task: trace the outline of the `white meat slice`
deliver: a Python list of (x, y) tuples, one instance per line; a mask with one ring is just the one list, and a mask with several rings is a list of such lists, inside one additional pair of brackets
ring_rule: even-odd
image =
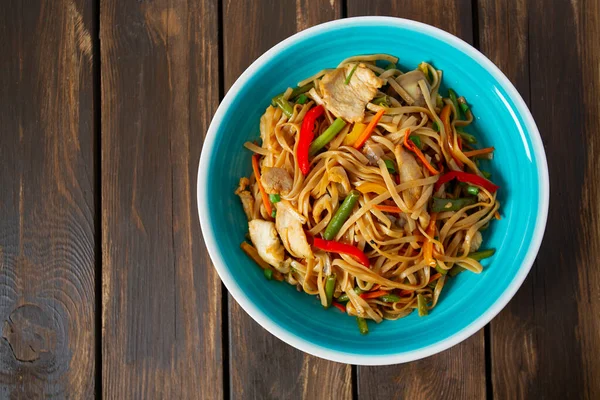
[(284, 260), (284, 247), (281, 245), (274, 222), (257, 219), (255, 219), (249, 222), (249, 232), (251, 240), (257, 250), (260, 257), (275, 268), (279, 268)]
[(345, 84), (346, 77), (350, 74), (356, 64), (349, 64), (344, 67), (336, 69), (324, 75), (319, 83), (323, 101), (327, 109), (337, 117), (340, 117), (350, 122), (362, 122), (364, 117), (365, 109), (366, 105), (375, 97), (377, 91), (385, 82), (376, 76), (372, 71), (364, 66), (364, 64), (359, 64), (351, 77), (350, 82)]
[(482, 243), (482, 235), (478, 230), (473, 236), (471, 239), (470, 244), (469, 252), (476, 252), (480, 247)]
[[(400, 179), (401, 183), (404, 183), (420, 179), (424, 177), (420, 166), (412, 154), (406, 150), (401, 146), (397, 146), (395, 150), (395, 154), (397, 158)], [(422, 187), (415, 187), (403, 191), (403, 200), (409, 208), (412, 208), (421, 195)]]
[(293, 181), (290, 175), (286, 170), (282, 168), (272, 167), (266, 167), (262, 169), (261, 182), (266, 192), (270, 194), (278, 194), (287, 195), (291, 190), (293, 186)]
[(254, 198), (250, 191), (246, 190), (249, 185), (249, 178), (242, 177), (239, 182), (239, 187), (234, 193), (239, 196), (242, 203), (243, 208), (248, 220), (249, 221), (253, 219)]
[(295, 258), (312, 258), (313, 256), (311, 248), (307, 240), (303, 227), (303, 223), (299, 217), (303, 218), (284, 201), (276, 203), (277, 212), (276, 213), (276, 228), (283, 243), (288, 252)]

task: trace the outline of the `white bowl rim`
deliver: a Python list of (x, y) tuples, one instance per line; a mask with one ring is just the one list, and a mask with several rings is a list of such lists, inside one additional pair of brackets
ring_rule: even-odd
[[(198, 211), (203, 235), (210, 256), (221, 279), (232, 296), (249, 315), (265, 329), (288, 344), (302, 351), (315, 356), (337, 362), (359, 365), (388, 365), (409, 362), (441, 352), (465, 340), (478, 331), (494, 318), (512, 298), (523, 283), (535, 260), (541, 244), (546, 225), (549, 205), (549, 179), (547, 162), (542, 140), (534, 120), (527, 106), (514, 86), (498, 67), (479, 51), (461, 39), (445, 31), (427, 24), (402, 18), (373, 16), (340, 19), (320, 24), (297, 33), (278, 43), (253, 62), (241, 75), (231, 87), (220, 104), (210, 124), (203, 146), (199, 164), (197, 187)], [(380, 355), (359, 355), (331, 349), (310, 342), (277, 325), (268, 315), (254, 305), (241, 289), (226, 266), (218, 248), (214, 233), (208, 228), (211, 217), (207, 204), (207, 197), (209, 157), (215, 145), (217, 131), (223, 120), (225, 114), (239, 88), (246, 84), (253, 74), (285, 48), (308, 37), (325, 32), (333, 28), (348, 27), (358, 23), (369, 25), (384, 24), (419, 31), (451, 45), (473, 58), (495, 78), (512, 100), (523, 119), (533, 147), (539, 180), (539, 206), (531, 242), (522, 264), (516, 275), (505, 290), (489, 309), (463, 329), (440, 341), (422, 348), (401, 353)]]

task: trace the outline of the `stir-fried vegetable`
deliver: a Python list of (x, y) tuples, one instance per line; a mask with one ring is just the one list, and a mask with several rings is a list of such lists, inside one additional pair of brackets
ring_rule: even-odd
[(470, 253), (468, 255), (469, 258), (479, 261), (492, 256), (495, 254), (495, 249), (486, 249), (488, 250), (484, 250)]
[(333, 301), (332, 304), (334, 307), (338, 308), (341, 312), (346, 313), (346, 309), (345, 305), (339, 303), (335, 301)]
[(410, 132), (410, 128), (408, 128), (405, 134), (403, 143), (406, 148), (414, 153), (420, 160), (427, 169), (434, 175), (439, 174), (439, 171), (432, 166), (424, 155), (421, 151), (415, 144), (413, 141), (408, 140)]
[(469, 205), (475, 204), (476, 199), (472, 197), (452, 199), (446, 198), (433, 197), (433, 201), (430, 209), (434, 212), (457, 211)]
[(306, 114), (302, 122), (296, 153), (296, 156), (299, 168), (303, 175), (307, 175), (310, 171), (309, 150), (314, 137), (314, 132), (316, 120), (324, 113), (324, 107), (318, 104), (317, 106), (309, 110)]
[(477, 175), (460, 171), (450, 171), (439, 178), (434, 187), (435, 193), (440, 188), (442, 184), (446, 183), (456, 178), (458, 181), (482, 187), (491, 193), (495, 193), (499, 188), (499, 187), (486, 179)]
[(422, 294), (418, 294), (417, 297), (417, 305), (418, 313), (420, 317), (428, 315), (428, 311), (427, 302), (425, 296)]
[(460, 111), (458, 103), (457, 96), (456, 92), (452, 89), (448, 89), (449, 97), (456, 111), (456, 119), (460, 119), (460, 114), (459, 116)]
[(368, 326), (366, 321), (365, 318), (359, 317), (356, 318), (360, 333), (364, 335), (368, 333)]
[(422, 149), (422, 144), (420, 139), (418, 135), (410, 135), (409, 138), (409, 140), (413, 142), (416, 146), (417, 148)]
[(266, 192), (261, 182), (260, 178), (259, 155), (255, 153), (252, 158), (252, 164), (253, 170), (257, 184), (259, 188), (264, 205), (268, 215), (272, 215), (273, 211), (269, 197)]
[(370, 122), (361, 134), (354, 144), (353, 147), (357, 149), (360, 149), (371, 135), (374, 129), (379, 121), (383, 115), (386, 109), (381, 109), (383, 110), (378, 111)]
[(356, 190), (352, 190), (346, 197), (343, 202), (338, 208), (329, 223), (322, 237), (326, 240), (333, 240), (337, 234), (352, 212), (352, 211), (360, 196), (360, 193)]
[(269, 196), (270, 202), (274, 204), (280, 201), (281, 201), (280, 195), (278, 194), (270, 194)]
[(293, 114), (293, 108), (291, 104), (286, 100), (283, 98), (283, 94), (280, 94), (273, 98), (273, 100), (275, 103), (289, 119)]
[(384, 212), (395, 213), (401, 213), (402, 211), (399, 207), (395, 206), (383, 205), (378, 205), (380, 204), (372, 206), (376, 209)]
[(469, 158), (478, 156), (492, 154), (496, 148), (492, 147), (488, 147), (488, 148), (479, 149), (466, 152), (464, 152), (464, 155)]
[(356, 63), (346, 78), (344, 82), (345, 85), (348, 85), (350, 83), (351, 79), (357, 68), (359, 64), (357, 63)]
[(479, 194), (479, 189), (477, 186), (469, 185), (468, 185), (466, 189), (466, 192), (471, 195), (476, 196)]
[(395, 174), (397, 173), (394, 162), (386, 159), (384, 162), (389, 173), (391, 174)]
[(264, 271), (263, 272), (266, 279), (271, 280), (273, 276), (273, 271), (270, 269), (264, 269)]
[(336, 275), (334, 274), (332, 275), (331, 275), (326, 278), (325, 289), (327, 307), (329, 307), (332, 303), (334, 290), (335, 290), (336, 279)]
[(257, 264), (263, 269), (266, 270), (271, 270), (271, 266), (265, 261), (261, 258), (256, 249), (256, 248), (246, 242), (242, 242), (240, 245), (241, 249)]
[(430, 214), (430, 221), (426, 231), (428, 237), (425, 242), (423, 246), (424, 259), (429, 266), (434, 267), (438, 264), (433, 257), (433, 241), (429, 238), (433, 238), (435, 236), (437, 216), (437, 213), (434, 212)]
[(318, 248), (325, 251), (335, 253), (348, 255), (354, 258), (363, 265), (368, 268), (370, 267), (370, 263), (368, 258), (361, 250), (354, 246), (334, 241), (331, 241), (318, 238), (314, 238), (313, 245)]
[(353, 126), (352, 130), (348, 133), (344, 139), (343, 144), (346, 146), (351, 146), (354, 144), (366, 127), (368, 125), (361, 123), (355, 123)]
[(311, 156), (314, 155), (332, 140), (333, 140), (338, 133), (343, 129), (346, 123), (343, 119), (337, 118), (321, 135), (314, 140), (309, 149), (309, 153)]
[(386, 294), (381, 296), (380, 299), (381, 300), (384, 302), (389, 303), (394, 303), (400, 301), (400, 297), (396, 295), (389, 293), (391, 294)]
[(302, 95), (298, 96), (295, 102), (298, 104), (304, 105), (308, 100), (308, 97), (304, 94), (300, 94)]
[(465, 132), (457, 129), (457, 132), (461, 138), (463, 140), (470, 144), (475, 144), (477, 143), (477, 139), (472, 135)]

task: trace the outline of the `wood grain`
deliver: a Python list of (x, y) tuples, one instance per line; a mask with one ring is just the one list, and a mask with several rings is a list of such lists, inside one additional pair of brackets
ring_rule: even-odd
[(4, 1), (0, 15), (0, 127), (0, 249), (0, 398), (92, 398), (95, 390), (94, 324), (95, 300), (96, 210), (94, 202), (94, 105), (92, 37), (93, 28), (92, 1)]
[[(229, 296), (230, 354), (231, 390), (232, 398), (255, 399), (348, 399), (352, 397), (351, 366), (330, 362), (307, 355), (282, 342), (267, 332), (249, 317), (233, 299)], [(226, 90), (252, 61), (278, 42), (298, 31), (341, 15), (341, 3), (337, 1), (322, 0), (316, 1), (298, 0), (293, 7), (293, 2), (267, 1), (256, 2), (228, 1), (224, 4), (224, 81)]]
[(106, 398), (127, 398), (218, 399), (223, 397), (220, 283), (203, 246), (194, 198), (196, 174), (203, 135), (218, 103), (218, 4), (216, 0), (189, 1), (179, 0), (144, 2), (133, 0), (104, 0), (101, 4), (100, 32), (102, 63), (102, 187), (103, 301), (102, 334), (103, 393)]
[[(484, 336), (483, 329), (465, 341), (444, 352), (419, 361), (391, 367), (358, 367), (358, 395), (360, 399), (402, 399), (406, 398), (417, 399), (443, 398), (448, 399), (483, 399), (486, 393), (485, 358)], [(473, 38), (471, 1), (443, 1), (425, 2), (417, 0), (400, 2), (390, 2), (381, 0), (366, 2), (355, 0), (348, 0), (348, 16), (373, 15), (385, 15), (413, 19), (433, 25), (452, 33), (471, 43)]]
[(493, 386), (495, 398), (600, 398), (600, 364), (597, 356), (600, 352), (599, 321), (600, 275), (594, 267), (600, 255), (600, 235), (597, 224), (600, 219), (597, 153), (600, 109), (595, 94), (600, 88), (598, 38), (599, 2), (554, 2), (551, 8), (543, 1), (495, 2), (481, 1), (480, 20), (482, 49), (506, 72), (529, 103), (543, 138), (549, 162), (551, 195), (549, 217), (545, 237), (536, 264), (524, 286), (505, 310), (492, 322)]

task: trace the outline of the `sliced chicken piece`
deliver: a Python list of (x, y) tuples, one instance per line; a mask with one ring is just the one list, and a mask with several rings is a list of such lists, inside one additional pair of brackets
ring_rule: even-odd
[[(412, 154), (399, 145), (395, 149), (395, 154), (397, 159), (399, 171), (399, 175), (401, 183), (404, 183), (424, 178), (421, 167)], [(415, 187), (403, 191), (402, 195), (404, 201), (409, 208), (412, 208), (421, 195), (422, 187)]]
[(242, 177), (239, 182), (239, 187), (234, 193), (239, 196), (242, 203), (243, 208), (248, 220), (249, 221), (253, 219), (254, 202), (254, 198), (251, 192), (245, 189), (249, 186), (249, 178)]
[(369, 161), (369, 164), (372, 165), (377, 166), (378, 161), (384, 156), (384, 150), (382, 146), (369, 139), (363, 147), (363, 152)]
[(302, 218), (305, 222), (305, 218), (284, 201), (276, 203), (277, 212), (276, 213), (276, 228), (283, 243), (288, 252), (295, 258), (312, 258), (313, 254), (304, 232)]
[(262, 169), (261, 182), (266, 192), (270, 194), (278, 194), (287, 195), (291, 190), (293, 186), (293, 181), (290, 175), (286, 170), (282, 168), (272, 167), (266, 167)]
[(249, 232), (251, 240), (257, 250), (260, 257), (275, 268), (279, 268), (282, 264), (284, 260), (284, 256), (285, 252), (277, 234), (274, 222), (257, 219), (255, 219), (249, 222)]
[(412, 99), (412, 104), (409, 100), (411, 99), (405, 99), (409, 104), (422, 107), (427, 106), (422, 92), (419, 86), (418, 81), (423, 80), (428, 88), (430, 88), (428, 81), (422, 71), (418, 70), (413, 70), (396, 78), (396, 82), (401, 86)]
[(482, 235), (478, 230), (473, 236), (471, 239), (470, 244), (469, 252), (476, 252), (480, 247), (482, 243)]
[(356, 64), (349, 64), (344, 67), (336, 69), (324, 75), (319, 83), (323, 101), (327, 109), (333, 113), (336, 117), (340, 117), (350, 122), (362, 122), (364, 117), (365, 109), (366, 105), (375, 97), (377, 91), (385, 82), (376, 76), (372, 71), (364, 66), (364, 64), (359, 64), (352, 75), (349, 83), (345, 84), (346, 79)]

